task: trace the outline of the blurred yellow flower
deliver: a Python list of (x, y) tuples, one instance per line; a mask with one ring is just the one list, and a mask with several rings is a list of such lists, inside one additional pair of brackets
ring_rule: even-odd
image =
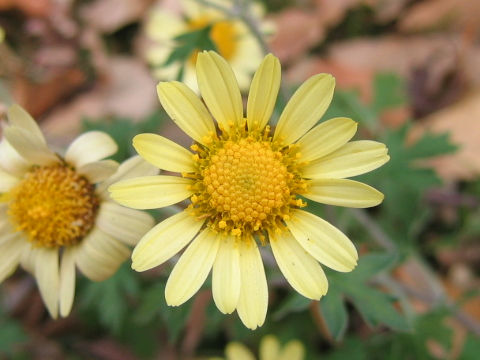
[[(248, 88), (250, 76), (255, 70), (262, 57), (262, 50), (252, 33), (244, 23), (237, 18), (233, 18), (212, 6), (204, 5), (195, 0), (182, 0), (178, 3), (181, 7), (181, 15), (170, 8), (158, 8), (153, 10), (146, 26), (146, 34), (153, 42), (146, 54), (147, 60), (154, 68), (154, 75), (159, 81), (176, 80), (183, 65), (184, 65), (182, 81), (192, 89), (197, 90), (197, 85), (195, 75), (195, 61), (197, 52), (204, 50), (199, 43), (199, 48), (189, 55), (189, 60), (183, 64), (179, 60), (165, 66), (167, 60), (178, 43), (175, 38), (184, 34), (210, 26), (209, 36), (218, 51), (228, 62), (233, 68), (236, 73), (242, 91)], [(269, 24), (265, 22), (260, 23), (263, 13), (263, 8), (260, 3), (249, 1), (247, 12), (256, 18), (264, 32), (268, 31)], [(234, 2), (230, 0), (214, 0), (209, 2), (227, 8), (233, 8)]]
[[(317, 300), (327, 292), (328, 282), (319, 262), (337, 271), (348, 272), (356, 266), (358, 255), (353, 243), (339, 230), (321, 218), (301, 209), (306, 203), (303, 198), (327, 204), (360, 208), (379, 205), (384, 195), (366, 184), (344, 178), (359, 175), (379, 167), (389, 160), (386, 145), (373, 141), (349, 141), (356, 132), (357, 124), (349, 118), (334, 118), (315, 126), (330, 104), (334, 89), (334, 78), (327, 74), (319, 74), (311, 77), (297, 90), (283, 111), (273, 134), (267, 124), (272, 114), (280, 84), (281, 71), (278, 59), (272, 55), (265, 56), (251, 83), (245, 119), (242, 99), (233, 71), (222, 57), (211, 51), (198, 54), (197, 73), (199, 88), (206, 106), (191, 89), (179, 82), (161, 82), (157, 88), (161, 104), (177, 125), (196, 142), (191, 146), (193, 153), (157, 134), (142, 134), (135, 137), (133, 143), (138, 153), (146, 160), (164, 170), (181, 173), (183, 177), (164, 175), (138, 178), (119, 182), (110, 187), (112, 199), (132, 208), (145, 209), (165, 207), (190, 198), (191, 203), (186, 210), (163, 221), (145, 235), (134, 250), (132, 267), (138, 271), (145, 271), (166, 261), (191, 242), (171, 273), (166, 286), (166, 300), (169, 305), (178, 306), (190, 299), (202, 285), (213, 267), (212, 283), (214, 300), (221, 313), (231, 313), (236, 309), (243, 323), (252, 330), (264, 323), (268, 301), (267, 283), (257, 240), (264, 246), (270, 244), (280, 269), (293, 288), (306, 297)], [(219, 132), (210, 116), (215, 117)]]
[[(290, 341), (282, 348), (277, 338), (271, 335), (263, 337), (260, 343), (259, 356), (258, 360), (303, 360), (305, 351), (303, 346), (299, 341), (295, 340)], [(226, 360), (256, 360), (255, 356), (251, 353), (249, 349), (242, 344), (237, 342), (230, 342), (225, 349)]]
[(0, 143), (0, 283), (20, 265), (35, 276), (42, 297), (52, 317), (67, 316), (71, 310), (75, 289), (75, 267), (91, 280), (100, 281), (110, 277), (130, 254), (129, 245), (134, 245), (153, 225), (153, 217), (143, 212), (122, 207), (110, 200), (106, 190), (113, 182), (131, 177), (157, 174), (158, 170), (137, 156), (120, 165), (112, 160), (101, 160), (117, 152), (117, 146), (111, 137), (102, 132), (88, 132), (77, 138), (69, 147), (63, 157), (49, 149), (41, 130), (27, 112), (15, 104), (8, 109), (9, 122), (4, 129), (4, 137)]

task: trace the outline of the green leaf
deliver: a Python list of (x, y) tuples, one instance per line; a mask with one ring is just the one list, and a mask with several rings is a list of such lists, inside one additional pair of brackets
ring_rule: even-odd
[(328, 329), (332, 337), (336, 341), (340, 341), (343, 337), (347, 328), (348, 322), (348, 316), (346, 308), (344, 302), (343, 297), (339, 290), (335, 287), (330, 287), (330, 288), (326, 296), (321, 299), (319, 303), (320, 309)]
[[(413, 234), (412, 225), (417, 229), (422, 226), (415, 220), (422, 219), (425, 223), (430, 218), (426, 216), (425, 207), (421, 203), (426, 190), (441, 183), (440, 179), (432, 168), (425, 164), (424, 160), (430, 157), (451, 153), (456, 147), (449, 142), (445, 134), (435, 134), (425, 133), (414, 145), (408, 145), (407, 137), (411, 125), (407, 124), (397, 129), (387, 130), (382, 141), (388, 146), (390, 161), (374, 172), (362, 175), (358, 179), (377, 188), (385, 194), (385, 199), (381, 206), (382, 211), (378, 219), (385, 229), (405, 229), (404, 234)], [(411, 245), (411, 243), (402, 238), (398, 245), (403, 246)], [(398, 239), (398, 230), (389, 233), (394, 239)], [(406, 238), (412, 240), (415, 238)]]
[(165, 298), (165, 284), (163, 281), (155, 284), (146, 290), (144, 292), (140, 300), (140, 303), (134, 315), (134, 322), (139, 326), (144, 326), (161, 320), (168, 330), (168, 335), (171, 342), (175, 342), (183, 330), (186, 324), (190, 314), (191, 306), (193, 299), (189, 301), (181, 306), (175, 307), (167, 306)]
[(364, 341), (358, 338), (354, 337), (348, 337), (345, 341), (340, 347), (329, 353), (325, 358), (327, 360), (364, 360), (369, 359), (366, 346)]
[(375, 129), (377, 125), (377, 115), (373, 110), (361, 103), (357, 93), (353, 91), (349, 91), (337, 90), (327, 111), (323, 117), (323, 119), (327, 119), (335, 117), (349, 117), (361, 124), (359, 125), (366, 127), (371, 130)]
[[(407, 331), (411, 329), (409, 322), (406, 317), (395, 308), (394, 304), (396, 300), (393, 296), (377, 290), (368, 283), (373, 277), (389, 270), (393, 267), (397, 260), (397, 255), (390, 253), (371, 253), (360, 258), (358, 266), (350, 273), (344, 274), (333, 272), (328, 274), (331, 284), (329, 292), (333, 291), (343, 295), (350, 300), (360, 313), (368, 325), (375, 327), (382, 324), (398, 331)], [(332, 325), (333, 329), (337, 329), (340, 325)], [(337, 295), (337, 301), (342, 298)]]
[(161, 309), (160, 303), (161, 304), (165, 302), (164, 297), (165, 284), (161, 282), (152, 285), (148, 289), (144, 290), (141, 298), (140, 303), (136, 309), (134, 318), (136, 323), (140, 325), (144, 325), (156, 319), (160, 315)]
[(128, 264), (124, 264), (112, 277), (102, 282), (89, 282), (82, 293), (83, 306), (97, 313), (97, 315), (101, 324), (109, 329), (114, 334), (120, 334), (126, 319), (129, 313), (128, 298), (135, 298), (139, 291), (138, 278), (129, 267)]
[(410, 331), (411, 327), (405, 316), (397, 311), (393, 305), (396, 299), (389, 295), (369, 287), (364, 286), (362, 287), (351, 287), (347, 293), (350, 298), (364, 319), (370, 326), (375, 327), (383, 324), (396, 331)]
[(406, 157), (412, 160), (418, 159), (422, 159), (446, 154), (452, 153), (456, 151), (459, 147), (449, 142), (449, 136), (447, 133), (439, 134), (435, 134), (426, 132), (422, 137), (412, 145), (406, 147), (405, 152)]
[(377, 114), (386, 109), (397, 107), (406, 103), (406, 96), (405, 85), (401, 78), (395, 74), (387, 73), (380, 73), (375, 76), (374, 83), (374, 99), (371, 106)]
[(202, 28), (183, 33), (174, 38), (177, 44), (163, 65), (163, 66), (167, 66), (177, 62), (184, 63), (190, 60), (190, 58), (196, 51), (207, 50), (212, 50), (216, 51), (217, 49), (210, 36), (212, 25), (208, 25)]
[(273, 319), (277, 320), (281, 320), (283, 318), (287, 315), (291, 313), (299, 312), (305, 310), (310, 305), (311, 301), (303, 296), (295, 292), (293, 292), (282, 302), (278, 308), (273, 314)]
[(459, 358), (459, 360), (477, 360), (479, 356), (480, 352), (480, 342), (478, 338), (473, 335), (469, 334), (466, 340), (461, 354)]
[(370, 253), (361, 257), (358, 266), (352, 271), (350, 279), (356, 283), (361, 282), (365, 282), (374, 276), (391, 269), (398, 260), (397, 254), (393, 253)]
[(27, 341), (28, 339), (27, 335), (23, 330), (19, 323), (11, 319), (5, 318), (0, 320), (0, 354), (14, 354), (21, 344)]

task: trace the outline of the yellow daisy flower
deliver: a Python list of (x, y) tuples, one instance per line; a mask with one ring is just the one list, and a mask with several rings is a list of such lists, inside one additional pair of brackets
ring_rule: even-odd
[[(230, 63), (237, 75), (239, 84), (242, 90), (248, 89), (250, 77), (263, 57), (261, 48), (249, 29), (240, 19), (228, 17), (228, 15), (214, 7), (203, 5), (195, 0), (180, 0), (182, 14), (176, 13), (171, 9), (160, 8), (153, 10), (146, 26), (146, 33), (153, 43), (146, 53), (147, 60), (154, 68), (154, 76), (159, 80), (177, 80), (181, 66), (185, 64), (182, 81), (191, 88), (197, 90), (195, 74), (195, 61), (197, 52), (192, 53), (188, 62), (184, 64), (177, 61), (171, 64), (165, 65), (176, 44), (175, 38), (180, 35), (204, 28), (210, 25), (211, 29), (209, 35), (217, 50)], [(248, 12), (260, 20), (263, 14), (263, 7), (258, 3), (248, 1)], [(233, 8), (233, 2), (229, 0), (215, 0), (211, 2), (226, 8)], [(262, 31), (267, 32), (271, 26), (266, 22), (262, 22)]]
[[(138, 178), (120, 182), (110, 187), (112, 199), (132, 208), (145, 209), (165, 207), (190, 198), (191, 203), (186, 210), (163, 221), (145, 235), (134, 250), (132, 267), (140, 272), (163, 263), (191, 242), (172, 271), (166, 286), (166, 303), (175, 306), (183, 304), (200, 288), (212, 268), (213, 299), (221, 312), (230, 313), (236, 309), (244, 324), (252, 329), (262, 325), (266, 315), (268, 298), (267, 283), (257, 240), (264, 246), (269, 244), (280, 269), (293, 288), (308, 298), (317, 300), (327, 292), (327, 280), (319, 262), (337, 271), (350, 272), (356, 265), (358, 256), (355, 247), (342, 232), (321, 218), (301, 209), (306, 205), (304, 198), (327, 204), (360, 208), (374, 206), (383, 201), (383, 194), (365, 184), (344, 178), (359, 175), (377, 168), (389, 160), (386, 145), (373, 141), (349, 141), (356, 132), (357, 124), (349, 118), (335, 118), (314, 126), (329, 106), (334, 90), (334, 78), (327, 74), (319, 74), (311, 77), (297, 90), (286, 106), (273, 133), (267, 124), (272, 114), (280, 83), (281, 72), (279, 60), (272, 55), (266, 56), (252, 79), (245, 118), (243, 113), (242, 98), (233, 72), (226, 61), (213, 51), (198, 54), (197, 67), (198, 85), (207, 108), (191, 89), (179, 82), (160, 82), (157, 88), (161, 104), (177, 125), (195, 141), (191, 148), (193, 153), (157, 134), (140, 134), (132, 141), (138, 153), (146, 160), (164, 170), (181, 173), (182, 177), (166, 175)], [(211, 115), (216, 119), (218, 132)]]
[[(303, 360), (305, 351), (303, 346), (299, 341), (295, 340), (290, 341), (282, 348), (277, 338), (271, 335), (264, 336), (260, 343), (259, 356), (259, 360)], [(256, 358), (247, 347), (240, 343), (236, 342), (230, 342), (227, 346), (225, 352), (226, 356), (226, 360), (255, 360)], [(209, 360), (222, 360), (218, 358), (212, 358)]]
[(0, 283), (20, 265), (35, 276), (43, 300), (52, 317), (66, 316), (70, 313), (74, 296), (76, 267), (91, 280), (100, 281), (110, 277), (132, 252), (128, 245), (134, 245), (154, 224), (153, 217), (143, 212), (122, 207), (109, 199), (107, 188), (114, 182), (131, 177), (157, 174), (158, 170), (137, 156), (119, 166), (115, 161), (102, 159), (116, 153), (117, 146), (111, 137), (102, 132), (88, 132), (77, 138), (69, 147), (63, 157), (50, 150), (40, 129), (27, 112), (16, 104), (8, 109), (9, 122), (4, 129), (4, 137), (0, 143)]

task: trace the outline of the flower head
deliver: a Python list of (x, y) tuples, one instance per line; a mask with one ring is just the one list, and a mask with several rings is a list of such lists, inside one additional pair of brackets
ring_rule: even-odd
[(78, 137), (69, 147), (63, 157), (49, 149), (41, 131), (29, 114), (16, 104), (8, 109), (9, 122), (4, 131), (4, 137), (0, 143), (0, 283), (20, 265), (35, 276), (42, 297), (52, 317), (66, 316), (70, 313), (74, 296), (76, 266), (91, 280), (100, 281), (111, 276), (130, 253), (129, 245), (134, 245), (153, 224), (153, 219), (146, 213), (122, 207), (110, 200), (106, 189), (113, 182), (130, 177), (155, 174), (157, 170), (137, 156), (119, 166), (115, 161), (102, 159), (115, 153), (118, 145), (104, 132), (89, 132)]
[[(166, 286), (166, 303), (176, 306), (184, 303), (200, 288), (212, 268), (213, 298), (221, 312), (230, 313), (236, 309), (244, 325), (253, 329), (263, 324), (266, 315), (268, 298), (267, 283), (258, 245), (270, 246), (281, 271), (294, 289), (308, 298), (317, 300), (327, 292), (328, 283), (320, 263), (338, 271), (351, 271), (357, 264), (357, 251), (349, 239), (339, 230), (321, 218), (302, 209), (306, 204), (304, 198), (327, 204), (354, 207), (368, 207), (378, 205), (383, 199), (383, 195), (367, 185), (346, 178), (373, 170), (389, 160), (386, 145), (372, 141), (348, 141), (355, 135), (357, 124), (348, 118), (335, 118), (314, 126), (326, 110), (333, 96), (334, 80), (329, 74), (318, 74), (308, 79), (295, 93), (283, 111), (273, 133), (268, 123), (278, 94), (281, 74), (279, 60), (272, 55), (266, 56), (256, 73), (251, 84), (246, 113), (244, 118), (241, 95), (233, 71), (224, 59), (214, 52), (203, 52), (198, 55), (197, 66), (198, 85), (207, 108), (191, 89), (179, 82), (161, 82), (158, 86), (159, 98), (164, 108), (177, 125), (195, 141), (190, 151), (159, 135), (141, 134), (134, 138), (134, 147), (143, 158), (162, 169), (179, 173), (182, 177), (165, 175), (126, 180), (109, 187), (112, 197), (121, 204), (135, 208), (152, 208), (168, 206), (189, 198), (191, 202), (184, 211), (163, 221), (146, 234), (135, 248), (132, 256), (134, 269), (144, 271), (164, 262), (191, 242), (172, 271)], [(217, 130), (211, 116), (217, 121)]]
[[(195, 41), (197, 32), (205, 30), (204, 36), (208, 36), (216, 50), (224, 57), (233, 68), (237, 74), (241, 89), (248, 89), (250, 74), (254, 72), (262, 57), (262, 51), (255, 38), (244, 22), (237, 18), (229, 15), (213, 6), (205, 5), (194, 0), (181, 0), (179, 4), (181, 8), (179, 13), (170, 8), (160, 8), (153, 10), (146, 25), (146, 32), (152, 43), (146, 54), (147, 60), (154, 68), (154, 76), (160, 80), (174, 80), (179, 78), (190, 87), (196, 90), (195, 69), (195, 64), (197, 53), (205, 49), (203, 41), (197, 41), (198, 48), (190, 49), (191, 44), (187, 44), (185, 49), (189, 49), (186, 60), (184, 56), (169, 62), (175, 49), (182, 45), (184, 41)], [(259, 20), (264, 12), (262, 6), (255, 2), (248, 2), (247, 12)], [(233, 8), (235, 2), (231, 0), (215, 0), (210, 2), (223, 8)], [(263, 31), (267, 32), (268, 23), (259, 21)]]
[[(305, 350), (302, 344), (297, 340), (290, 341), (282, 347), (276, 337), (272, 335), (268, 335), (263, 337), (260, 343), (259, 354), (258, 360), (302, 360), (304, 357)], [(227, 346), (225, 352), (226, 356), (226, 360), (255, 360), (255, 356), (250, 351), (247, 347), (240, 343), (236, 342), (230, 342)]]

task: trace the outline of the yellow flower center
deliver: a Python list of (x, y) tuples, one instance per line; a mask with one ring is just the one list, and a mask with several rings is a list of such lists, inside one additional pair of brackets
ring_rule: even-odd
[(211, 146), (206, 147), (196, 144), (191, 147), (197, 154), (198, 172), (194, 174), (183, 174), (196, 179), (193, 186), (194, 192), (190, 208), (198, 218), (208, 218), (207, 225), (215, 231), (239, 236), (245, 234), (258, 235), (262, 241), (268, 231), (275, 231), (283, 227), (283, 220), (288, 219), (290, 208), (304, 206), (303, 201), (295, 197), (306, 189), (306, 184), (298, 173), (297, 148), (293, 146), (283, 147), (269, 137), (269, 127), (263, 132), (249, 132), (244, 129), (236, 128), (212, 142)]
[[(215, 21), (215, 22), (207, 17), (199, 17), (201, 18), (191, 19), (188, 24), (188, 28), (191, 30), (197, 30), (205, 27), (211, 24), (210, 37), (217, 49), (216, 50), (228, 61), (234, 56), (236, 49), (237, 33), (235, 28), (235, 24), (231, 21)], [(197, 56), (199, 51), (204, 49), (199, 49), (191, 56), (190, 60), (193, 65), (195, 65)]]
[(54, 166), (34, 167), (17, 186), (12, 190), (8, 213), (17, 230), (25, 232), (31, 242), (38, 246), (47, 247), (56, 247), (73, 245), (79, 242), (93, 227), (99, 201), (94, 192), (94, 186), (85, 178), (66, 165), (52, 165)]

